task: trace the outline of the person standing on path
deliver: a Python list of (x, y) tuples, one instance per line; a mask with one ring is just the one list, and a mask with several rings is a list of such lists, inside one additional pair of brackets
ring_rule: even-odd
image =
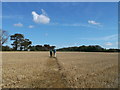
[(50, 48), (50, 57), (52, 57), (52, 48)]
[(54, 57), (56, 57), (56, 49), (53, 49)]

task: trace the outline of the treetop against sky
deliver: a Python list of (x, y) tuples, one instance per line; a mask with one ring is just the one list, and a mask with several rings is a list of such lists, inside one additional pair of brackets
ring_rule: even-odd
[[(45, 44), (56, 45), (57, 47), (58, 48), (68, 46), (92, 45), (100, 45), (106, 48), (117, 48), (118, 44), (118, 3), (116, 2), (3, 2), (2, 5), (2, 18), (2, 27), (3, 29), (8, 31), (11, 35), (16, 33), (20, 33), (23, 34), (33, 42), (33, 45), (40, 44)], [(7, 44), (11, 44), (9, 41)]]

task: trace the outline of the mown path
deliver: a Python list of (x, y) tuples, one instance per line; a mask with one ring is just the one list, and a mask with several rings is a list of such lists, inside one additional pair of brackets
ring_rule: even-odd
[(67, 81), (65, 79), (65, 75), (64, 77), (63, 73), (61, 73), (62, 68), (59, 63), (57, 58), (49, 58), (47, 61), (46, 66), (47, 66), (46, 70), (47, 69), (45, 73), (45, 75), (47, 75), (48, 76), (46, 80), (51, 81), (48, 83), (52, 89), (52, 87), (56, 88), (54, 87), (59, 88), (67, 88)]
[(60, 64), (59, 63), (59, 62), (57, 58), (48, 58), (46, 61), (46, 63), (45, 68), (46, 66), (45, 71), (44, 69), (42, 76), (43, 74), (44, 79), (43, 80), (39, 80), (39, 79), (30, 83), (32, 83), (33, 84), (29, 86), (31, 86), (32, 89), (32, 87), (37, 88), (68, 88), (67, 81), (66, 80), (66, 76), (61, 72), (62, 68)]

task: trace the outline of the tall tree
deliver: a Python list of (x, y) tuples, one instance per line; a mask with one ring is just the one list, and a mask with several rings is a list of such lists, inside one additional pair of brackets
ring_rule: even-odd
[(21, 51), (23, 48), (26, 52), (32, 43), (29, 39), (23, 39), (21, 43)]
[(18, 47), (21, 47), (21, 43), (24, 39), (24, 35), (22, 34), (17, 34), (19, 33), (12, 35), (10, 36), (12, 41), (13, 40), (14, 40), (13, 44), (11, 44), (15, 50), (18, 50)]

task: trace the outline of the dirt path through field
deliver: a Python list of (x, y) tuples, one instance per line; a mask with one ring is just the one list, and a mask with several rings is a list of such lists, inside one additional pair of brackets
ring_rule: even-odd
[(49, 58), (46, 60), (45, 69), (44, 68), (43, 72), (42, 76), (44, 77), (42, 80), (38, 79), (39, 80), (32, 81), (30, 86), (32, 87), (39, 88), (47, 88), (45, 87), (50, 88), (68, 88), (68, 85), (66, 80), (65, 77), (61, 71), (62, 69), (62, 67), (61, 67), (57, 58)]
[(49, 58), (47, 61), (46, 66), (47, 66), (45, 74), (47, 75), (47, 80), (50, 81), (49, 85), (50, 83), (50, 87), (63, 88), (67, 88), (67, 83), (65, 79), (64, 80), (65, 75), (64, 77), (63, 74), (61, 72), (62, 67), (60, 65), (57, 58)]

